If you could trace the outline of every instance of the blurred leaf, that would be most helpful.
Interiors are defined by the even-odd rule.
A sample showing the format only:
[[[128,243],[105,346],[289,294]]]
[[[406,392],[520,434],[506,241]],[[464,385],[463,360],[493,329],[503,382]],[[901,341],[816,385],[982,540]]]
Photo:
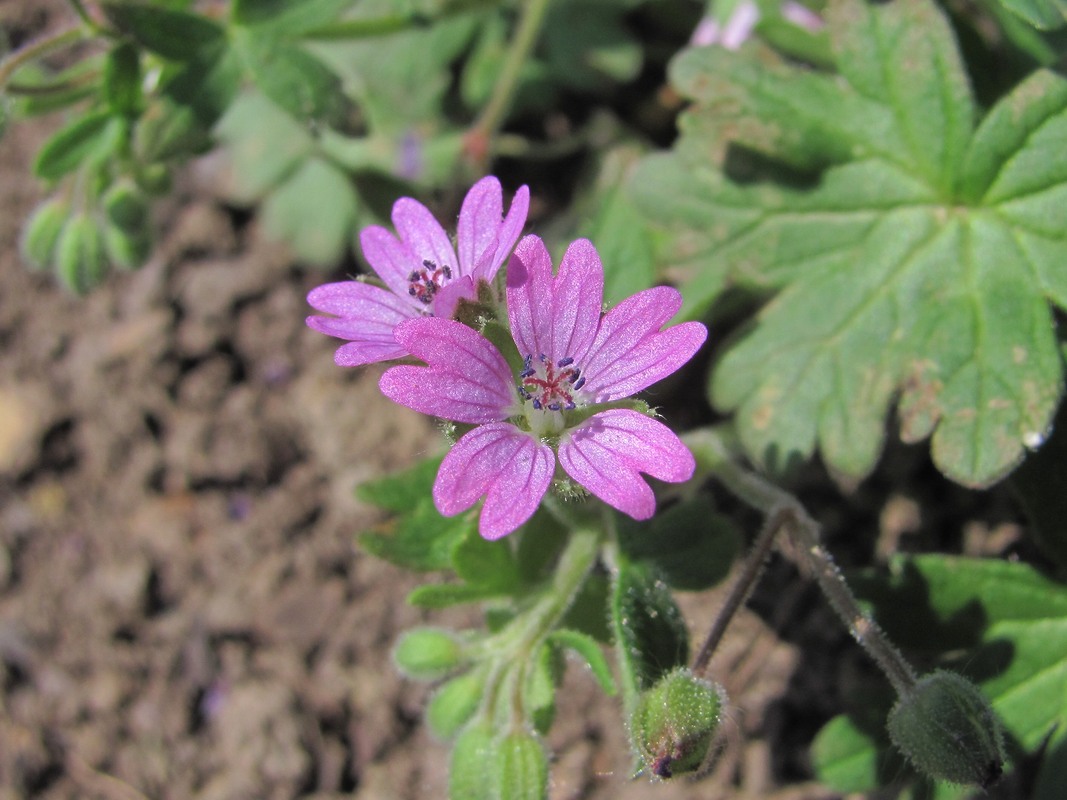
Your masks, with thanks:
[[[1042,29],[1051,29],[1060,28],[1067,24],[1067,0],[996,0],[1004,7],[1036,27]]]
[[[677,234],[667,260],[679,259],[687,314],[700,313],[728,284],[777,295],[726,352],[711,376],[710,397],[719,409],[735,412],[745,450],[765,467],[778,470],[819,450],[831,469],[855,480],[871,471],[883,447],[888,410],[897,402],[902,439],[913,442],[930,436],[934,461],[944,474],[965,486],[984,487],[1001,479],[1023,458],[1025,443],[1046,430],[1062,392],[1062,367],[1048,301],[1067,308],[1067,173],[1058,155],[1067,132],[1067,80],[1041,70],[992,108],[976,129],[974,103],[942,12],[925,0],[879,5],[838,1],[831,5],[830,32],[840,77],[779,65],[762,69],[753,52],[736,54],[706,48],[687,51],[673,64],[672,77],[683,93],[697,101],[681,122],[683,137],[674,155],[645,159],[633,181],[640,207]],[[760,169],[754,151],[808,172]],[[747,162],[731,146],[735,142],[749,148]],[[753,171],[745,177],[735,174],[741,160]]]
[[[305,32],[326,25],[336,19],[341,13],[357,4],[357,0],[233,0],[230,17],[234,23],[255,28],[255,33],[291,37],[298,37]]]
[[[300,47],[277,38],[264,36],[254,31],[241,31],[234,35],[234,43],[247,69],[256,85],[264,94],[301,123],[322,123],[336,127],[341,127],[349,115],[350,107],[343,92],[340,79],[318,59]]]
[[[394,517],[381,527],[390,532],[364,532],[361,537],[361,544],[371,553],[399,566],[421,572],[450,569],[452,562],[452,551],[457,543],[476,529],[476,522],[469,514],[448,518],[442,517],[433,505],[431,490],[441,458],[430,458],[401,473],[362,484],[357,490],[357,496],[363,501],[394,513]]]
[[[629,696],[649,688],[674,668],[685,665],[689,654],[688,630],[668,587],[648,564],[637,562],[633,563],[621,557],[615,574],[611,606],[612,627],[616,638],[616,648],[625,691]]]
[[[76,169],[84,163],[110,154],[115,146],[117,136],[121,130],[121,124],[107,109],[88,112],[76,118],[51,136],[37,154],[33,167],[34,174],[43,179],[55,180]]]
[[[492,586],[468,584],[450,584],[441,584],[424,585],[416,588],[407,596],[407,602],[413,606],[430,609],[440,609],[462,604],[471,603],[503,596],[509,593],[498,587]]]
[[[239,95],[216,126],[215,132],[224,147],[231,164],[226,185],[227,192],[236,202],[251,203],[260,199],[289,175],[313,152],[314,142],[308,131],[260,93],[255,91],[246,91]]]
[[[138,2],[120,2],[116,0],[106,0],[100,6],[109,20],[118,30],[130,36],[143,47],[166,58],[178,61],[186,61],[199,58],[224,48],[226,41],[225,29],[201,15]]]
[[[284,240],[303,263],[326,267],[337,265],[349,244],[349,238],[355,217],[358,198],[348,176],[330,163],[316,157],[308,159],[264,200],[261,211],[263,224],[270,235]]]
[[[605,693],[613,696],[617,690],[612,672],[609,664],[598,641],[587,634],[571,629],[555,630],[548,638],[550,642],[558,646],[574,652],[589,668],[592,675]]]
[[[141,104],[141,76],[139,50],[130,42],[122,42],[113,47],[106,57],[103,80],[103,91],[105,100],[112,112],[118,115],[133,116],[140,112]]]
[[[1050,581],[1025,564],[939,556],[893,559],[889,587],[900,583],[911,588],[909,597],[897,596],[895,602],[914,607],[928,606],[940,624],[946,624],[964,614],[979,613],[982,623],[978,646],[966,653],[966,674],[978,681],[1014,741],[1027,753],[1039,749],[1051,734],[1047,752],[1055,752],[1067,739],[1067,587]],[[834,720],[816,752],[816,768],[820,778],[839,791],[874,790],[876,783],[862,789],[864,766],[881,761],[877,743],[841,722]],[[1037,775],[1038,782],[1050,780],[1045,775],[1058,768],[1047,756]],[[866,780],[874,779],[868,771]]]
[[[604,298],[609,304],[617,303],[637,292],[651,287],[657,281],[652,241],[645,214],[638,210],[627,190],[627,180],[639,152],[630,148],[614,148],[604,157],[596,183],[587,202],[592,208],[579,230],[579,235],[594,241],[604,266],[605,276]]]
[[[167,80],[162,94],[178,104],[190,107],[205,130],[213,126],[230,105],[238,90],[242,77],[241,61],[230,47],[206,51],[184,64]]]
[[[524,711],[538,732],[543,735],[549,730],[555,717],[556,709],[555,697],[557,688],[562,677],[564,665],[558,650],[549,644],[544,644],[537,651],[526,673],[526,682],[523,693]]]
[[[452,552],[452,566],[458,576],[469,583],[485,587],[494,587],[504,593],[512,593],[521,586],[518,566],[511,550],[510,543],[505,539],[494,541],[489,541],[472,531],[463,539],[457,542]]]
[[[741,537],[736,525],[731,519],[716,512],[709,498],[703,494],[669,507],[646,522],[637,522],[617,514],[619,545],[631,560],[651,563],[667,583],[676,590],[701,591],[717,584],[727,576],[740,549]]]
[[[620,16],[626,10],[621,5],[585,0],[571,0],[566,3],[554,3],[547,12],[542,40],[546,61],[555,80],[565,85],[588,91],[602,90],[616,83],[623,83],[634,79],[640,71],[643,59],[641,47],[624,25]]]

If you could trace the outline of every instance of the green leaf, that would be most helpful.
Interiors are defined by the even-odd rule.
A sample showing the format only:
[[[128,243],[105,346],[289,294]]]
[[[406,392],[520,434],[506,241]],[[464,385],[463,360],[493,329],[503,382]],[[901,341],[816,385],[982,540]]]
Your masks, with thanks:
[[[628,699],[650,687],[675,667],[684,666],[689,654],[688,629],[666,583],[658,577],[650,566],[620,558],[614,581],[611,605],[611,615],[624,691]]]
[[[775,296],[725,352],[710,378],[710,398],[718,408],[735,412],[744,448],[765,468],[782,469],[819,451],[831,469],[854,480],[871,471],[883,447],[887,415],[896,402],[904,441],[930,438],[935,463],[949,478],[968,486],[985,487],[1003,478],[1047,429],[1062,392],[1062,366],[1048,301],[1067,308],[1067,162],[1060,156],[1067,131],[1067,81],[1041,70],[993,107],[974,130],[974,105],[944,17],[928,0],[875,5],[841,0],[830,7],[829,30],[839,76],[820,74],[782,63],[763,68],[751,53],[689,51],[671,69],[680,90],[697,101],[681,122],[683,136],[672,155],[647,158],[631,182],[641,208],[667,226],[675,244],[663,257],[673,263],[689,316],[703,312],[728,285]],[[755,171],[756,181],[740,182],[737,168],[757,162],[739,156],[737,144],[807,172]]]
[[[307,31],[327,25],[338,17],[342,12],[356,4],[356,0],[234,0],[231,9],[231,19],[236,24],[252,27],[258,35],[262,33],[296,38]]]
[[[647,522],[641,523],[617,515],[620,546],[632,560],[649,562],[654,565],[669,585],[675,589],[693,591],[705,590],[726,578],[739,552],[741,540],[736,525],[729,518],[716,513],[710,499],[704,494],[669,507]]]
[[[190,108],[201,125],[206,129],[214,125],[230,105],[238,90],[242,77],[241,62],[231,47],[208,49],[198,54],[176,72],[165,84],[162,94],[179,105]]]
[[[320,60],[301,47],[278,38],[264,36],[254,31],[240,31],[234,38],[235,46],[255,84],[265,95],[301,123],[318,122],[337,127],[342,126],[350,114],[350,106],[343,91],[340,78]]]
[[[929,607],[933,625],[952,627],[960,617],[978,620],[978,645],[964,654],[962,663],[968,676],[975,678],[1005,725],[1006,731],[1023,750],[1031,753],[1042,747],[1049,736],[1047,753],[1058,752],[1067,739],[1067,587],[1044,578],[1025,564],[936,556],[893,559],[888,589],[899,591],[886,595],[876,607],[892,606]],[[830,770],[825,775],[818,766],[820,778],[829,782],[828,775],[838,770],[842,783],[832,784],[836,790],[861,791],[862,770],[850,772],[840,765],[847,759],[862,765],[881,758],[877,751],[879,743],[848,738],[845,723],[836,721],[821,748],[825,752],[844,752],[852,755],[816,760]],[[1051,780],[1050,774],[1058,768],[1048,754],[1037,774],[1039,783]],[[891,618],[879,615],[891,636],[895,634]],[[914,613],[905,624],[916,627]],[[954,643],[942,641],[942,646],[954,647]]]
[[[1024,19],[1032,25],[1041,29],[1053,29],[1063,27],[1067,22],[1067,2],[1063,0],[998,0],[1002,6]]]
[[[578,235],[588,238],[595,243],[604,266],[605,277],[604,298],[608,304],[616,303],[654,284],[656,277],[652,238],[643,214],[638,210],[626,189],[628,177],[636,161],[637,151],[631,148],[614,148],[603,158],[597,181],[588,200],[589,211]]]
[[[521,585],[519,569],[507,540],[488,541],[472,530],[466,537],[456,543],[452,551],[452,566],[458,576],[469,583],[488,588],[493,587],[504,593],[516,591]]]
[[[545,34],[543,38],[546,60],[552,75],[558,82],[583,90],[600,90],[614,82],[624,82],[634,79],[640,71],[642,64],[642,48],[622,22],[620,15],[624,10],[619,6],[581,0],[551,5],[545,19]]]
[[[109,110],[96,110],[76,118],[51,136],[42,147],[34,161],[33,170],[38,177],[48,180],[56,180],[80,167],[85,161],[93,161],[110,153],[113,149],[121,129],[121,122],[112,116]]]
[[[102,9],[110,22],[120,31],[128,35],[145,48],[166,58],[178,61],[186,61],[202,57],[207,53],[217,51],[225,46],[226,32],[221,26],[200,15],[138,2],[113,2],[102,2]]]
[[[488,585],[462,584],[433,584],[418,587],[408,595],[407,602],[414,606],[430,609],[437,609],[446,608],[456,605],[476,602],[506,595],[507,591],[499,587]]]
[[[358,200],[356,193],[347,175],[325,160],[314,157],[307,160],[264,200],[261,211],[263,222],[270,234],[285,241],[301,261],[314,265],[328,267],[337,264],[348,246],[349,235],[354,223]]]
[[[557,646],[571,651],[578,655],[589,668],[594,678],[606,694],[613,696],[617,690],[613,674],[599,642],[587,634],[571,629],[561,629],[549,634],[548,641]]]
[[[140,112],[141,104],[141,76],[139,51],[130,41],[117,44],[108,54],[105,63],[103,81],[103,91],[105,100],[113,113],[121,115],[132,116]]]
[[[857,793],[868,792],[879,786],[880,765],[883,761],[877,742],[855,726],[848,716],[841,715],[834,718],[821,729],[812,746],[811,757],[818,779],[834,791],[846,793]]]
[[[362,484],[357,490],[357,495],[362,501],[394,513],[394,517],[381,526],[383,532],[365,532],[361,537],[361,542],[368,551],[395,564],[417,571],[445,570],[451,568],[453,550],[456,544],[476,529],[476,523],[468,514],[444,519],[433,506],[431,490],[441,458],[430,458],[401,473]]]

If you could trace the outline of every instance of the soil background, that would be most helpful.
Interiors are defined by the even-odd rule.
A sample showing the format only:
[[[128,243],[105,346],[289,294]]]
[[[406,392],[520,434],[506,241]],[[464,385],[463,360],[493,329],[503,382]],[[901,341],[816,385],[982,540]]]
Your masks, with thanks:
[[[256,223],[219,200],[225,166],[211,157],[190,165],[159,219],[159,247],[144,270],[116,276],[82,300],[21,265],[17,245],[20,225],[45,191],[28,171],[38,146],[60,120],[49,118],[9,127],[0,147],[0,800],[98,798],[103,800],[394,799],[446,797],[448,751],[419,722],[430,688],[401,679],[389,655],[398,632],[417,623],[478,624],[475,611],[426,614],[403,602],[417,579],[359,551],[355,536],[383,521],[352,494],[359,482],[397,470],[444,446],[429,420],[385,400],[377,391],[378,369],[344,370],[333,364],[334,342],[304,327],[305,295],[315,285],[344,275],[304,271]],[[580,667],[569,667],[552,735],[552,799],[821,798],[834,796],[812,783],[805,750],[816,730],[839,709],[849,676],[872,671],[805,578],[777,555],[749,609],[738,617],[713,666],[732,698],[719,761],[704,780],[654,784],[630,776],[632,764],[619,709]],[[900,535],[938,522],[919,519],[919,502],[876,487],[847,511],[889,550]],[[22,36],[47,31],[62,3],[1,3],[0,24]],[[719,592],[681,598],[698,642],[719,603]],[[1018,527],[977,531],[975,549],[1000,550],[1016,538]]]

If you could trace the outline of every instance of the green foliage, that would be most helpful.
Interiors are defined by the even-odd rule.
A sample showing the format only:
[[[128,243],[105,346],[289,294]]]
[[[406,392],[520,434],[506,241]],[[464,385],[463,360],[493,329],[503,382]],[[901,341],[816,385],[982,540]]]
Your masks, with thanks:
[[[895,560],[889,582],[866,582],[856,588],[874,601],[876,615],[889,634],[906,646],[935,654],[967,648],[959,667],[977,682],[1004,724],[1011,752],[1033,753],[1047,743],[1047,754],[1036,771],[1036,798],[1051,800],[1062,792],[1055,753],[1062,751],[1067,731],[1067,589],[1046,579],[1026,565],[939,556],[928,556]],[[836,791],[871,791],[894,776],[877,770],[888,744],[883,736],[871,735],[869,726],[858,727],[838,717],[821,732],[813,750],[817,776]]]
[[[1065,179],[1059,145],[1067,129],[1067,80],[1039,70],[974,124],[975,106],[951,31],[938,9],[924,0],[875,5],[840,0],[831,4],[827,19],[837,75],[788,64],[755,47],[737,54],[709,48],[686,51],[671,66],[672,83],[695,104],[681,119],[682,136],[673,153],[648,158],[632,182],[641,208],[667,226],[674,238],[665,257],[677,263],[688,315],[699,315],[730,286],[776,295],[716,365],[710,386],[712,402],[734,412],[747,451],[766,467],[781,468],[818,450],[833,470],[854,479],[870,472],[883,446],[887,414],[896,401],[903,439],[915,442],[931,435],[934,461],[947,476],[970,487],[998,481],[1022,459],[1026,445],[1046,431],[1062,391],[1062,369],[1048,302],[1064,307]],[[769,180],[767,157],[796,171],[793,185]]]
[[[1067,2],[1063,0],[995,0],[1005,8],[1039,29],[1050,29],[1062,27],[1067,24]]]
[[[639,523],[617,514],[620,546],[631,560],[648,564],[674,589],[696,591],[707,589],[724,580],[740,550],[740,535],[734,522],[723,515],[716,513],[709,498],[702,494],[668,508],[647,522]]]

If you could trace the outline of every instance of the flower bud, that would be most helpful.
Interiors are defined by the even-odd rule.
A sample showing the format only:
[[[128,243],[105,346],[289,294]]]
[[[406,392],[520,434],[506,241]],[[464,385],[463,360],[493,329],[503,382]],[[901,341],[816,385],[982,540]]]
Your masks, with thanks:
[[[401,672],[407,677],[422,681],[431,681],[444,677],[462,663],[464,649],[454,636],[444,630],[429,628],[422,628],[407,632],[400,639],[393,652],[394,661]]]
[[[69,219],[62,229],[56,245],[56,259],[55,268],[60,281],[72,291],[81,294],[98,284],[104,276],[108,264],[101,233],[94,219],[83,211]]]
[[[522,732],[509,734],[496,744],[497,776],[499,780],[499,798],[510,800],[542,800],[547,797],[548,777],[548,759],[541,741],[531,733]]]
[[[128,179],[120,179],[111,185],[102,197],[102,205],[108,220],[115,226],[127,232],[136,234],[144,232],[148,222],[149,205],[146,197],[133,181]]]
[[[129,270],[137,269],[144,265],[150,255],[152,247],[152,241],[146,231],[134,232],[128,232],[114,225],[106,225],[103,232],[106,251],[112,264],[122,269]]]
[[[426,720],[432,732],[440,738],[446,740],[452,738],[459,729],[471,719],[480,704],[485,691],[485,670],[477,669],[451,679],[441,686],[431,698],[426,714]]]
[[[70,214],[70,206],[66,200],[54,197],[39,204],[25,224],[20,244],[24,260],[34,269],[44,269],[51,266],[57,247],[59,237]]]
[[[996,782],[1002,772],[1005,758],[1001,723],[986,698],[973,683],[953,672],[938,671],[924,677],[896,703],[888,718],[888,729],[891,739],[918,771],[933,779],[962,784],[974,784],[986,788]]]
[[[695,677],[684,667],[672,671],[640,696],[631,719],[631,739],[645,768],[663,779],[697,770],[706,757],[718,727],[721,708],[725,701],[725,694],[721,687]]]
[[[458,800],[497,800],[496,788],[499,784],[497,772],[497,738],[491,726],[483,721],[467,726],[460,734],[455,743],[452,753],[449,780],[449,797]]]
[[[154,103],[145,110],[138,121],[134,134],[134,149],[139,161],[147,163],[162,161],[199,152],[207,143],[207,137],[202,125],[197,120],[192,108],[165,99]]]

